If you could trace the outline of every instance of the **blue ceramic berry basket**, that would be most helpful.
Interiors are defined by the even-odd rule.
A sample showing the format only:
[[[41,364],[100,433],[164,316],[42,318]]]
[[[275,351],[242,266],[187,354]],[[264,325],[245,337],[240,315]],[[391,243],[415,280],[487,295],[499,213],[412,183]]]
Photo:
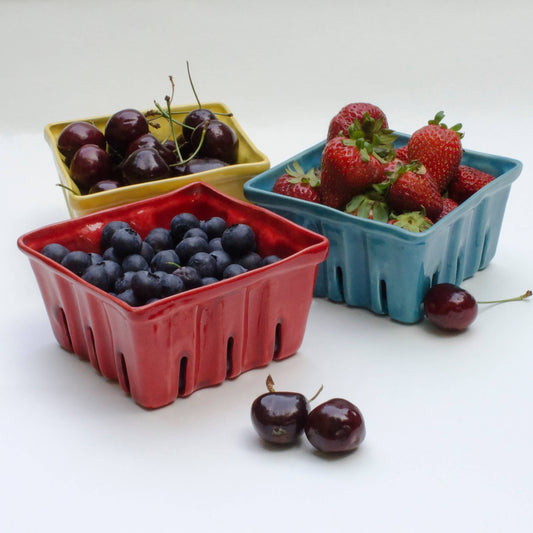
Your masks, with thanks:
[[[404,323],[415,323],[422,318],[421,303],[428,288],[434,284],[446,282],[459,284],[487,266],[495,254],[505,209],[511,185],[521,172],[522,164],[514,159],[465,150],[461,163],[492,174],[497,178],[423,233],[413,233],[403,229],[371,220],[357,217],[329,207],[285,196],[272,192],[273,185],[289,164],[298,161],[305,171],[313,167],[320,167],[324,141],[246,182],[244,188],[245,198],[328,238],[330,243],[329,257],[319,267],[314,293],[315,297],[326,297],[336,302],[345,302],[351,306],[362,307]],[[399,133],[396,143],[398,147],[407,144],[409,136]]]

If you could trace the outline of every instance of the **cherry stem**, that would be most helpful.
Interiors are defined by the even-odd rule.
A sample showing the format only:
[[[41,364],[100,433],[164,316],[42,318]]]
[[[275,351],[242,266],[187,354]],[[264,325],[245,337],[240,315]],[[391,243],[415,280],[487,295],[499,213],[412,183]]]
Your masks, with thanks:
[[[194,85],[190,71],[189,61],[187,59],[186,64],[187,72],[189,80],[193,93],[200,109],[202,106],[195,89]]]
[[[323,385],[321,385],[318,390],[308,401],[311,402],[317,398],[320,393],[321,393],[323,389]]]
[[[56,186],[60,187],[67,190],[73,194],[77,195],[78,193],[78,192],[71,188],[63,184],[59,183],[57,183]]]
[[[202,132],[200,140],[198,146],[194,152],[186,159],[182,159],[181,155],[178,148],[178,154],[180,158],[180,162],[178,163],[174,163],[170,164],[171,167],[186,163],[194,159],[199,152],[203,144],[206,133],[207,127],[209,123],[207,120],[202,130]],[[175,139],[175,141],[177,147],[177,142]]]
[[[267,388],[270,393],[275,393],[276,391],[274,388],[274,383],[273,379],[270,374],[269,374],[266,379],[266,384]],[[317,392],[307,401],[311,402],[316,399],[323,389],[323,385],[321,385]]]
[[[170,121],[172,121],[172,123],[189,129],[193,129],[193,128],[174,119],[173,119],[171,115],[176,113],[173,113],[169,114],[168,112],[164,110],[158,102],[154,101],[154,104],[158,110],[160,114],[160,116],[152,118],[151,121],[154,120],[161,118],[161,117],[166,119]],[[154,123],[150,125],[154,126]]]
[[[169,124],[171,133],[178,157],[182,164],[183,160],[179,146],[179,144],[175,132],[173,121],[171,114],[171,104],[172,98],[167,97],[166,100],[167,105],[167,109],[169,116]],[[171,75],[170,78],[173,87],[172,92],[174,92],[174,86],[173,81]]]
[[[490,301],[478,301],[478,304],[496,304],[509,302],[516,301],[521,301],[527,298],[529,298],[533,294],[531,290],[527,290],[525,293],[517,297],[507,299]]]

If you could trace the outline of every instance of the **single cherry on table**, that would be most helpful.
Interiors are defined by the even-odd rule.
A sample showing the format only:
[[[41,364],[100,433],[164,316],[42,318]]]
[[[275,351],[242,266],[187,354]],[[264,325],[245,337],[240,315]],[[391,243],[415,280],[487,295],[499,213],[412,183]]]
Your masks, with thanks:
[[[465,330],[473,323],[477,316],[478,310],[478,304],[495,304],[522,300],[531,297],[532,293],[529,289],[523,295],[513,298],[501,300],[487,301],[478,301],[466,290],[456,285],[449,283],[442,283],[432,286],[427,292],[423,301],[424,312],[429,321],[439,328],[448,331],[461,331]]]

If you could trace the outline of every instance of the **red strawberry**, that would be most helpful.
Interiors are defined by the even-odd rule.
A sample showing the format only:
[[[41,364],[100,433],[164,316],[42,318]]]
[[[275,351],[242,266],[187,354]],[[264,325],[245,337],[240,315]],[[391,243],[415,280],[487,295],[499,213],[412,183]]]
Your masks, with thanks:
[[[276,193],[317,203],[320,203],[320,176],[316,169],[312,168],[306,174],[303,170],[299,163],[295,161],[294,168],[286,167],[286,173],[279,177],[275,182],[272,190]]]
[[[367,113],[376,120],[383,119],[382,124],[384,128],[388,128],[387,120],[382,110],[378,107],[372,104],[366,103],[352,103],[343,107],[331,121],[328,129],[327,140],[328,141],[337,136],[343,131],[343,136],[348,136],[348,129],[355,119],[361,122],[365,113]]]
[[[349,138],[335,137],[327,142],[322,154],[321,168],[322,172],[321,176],[322,202],[331,207],[342,209],[351,198],[385,179],[384,163],[392,156],[393,150],[392,144],[396,138],[389,129],[383,129],[381,119],[375,120],[366,112],[361,123],[356,118],[348,130]]]
[[[397,168],[399,166],[409,163],[409,160],[407,152],[407,145],[402,147],[395,150],[395,158],[385,164],[385,170],[388,174],[394,172]]]
[[[463,153],[461,141],[463,134],[459,131],[462,125],[458,124],[450,128],[440,122],[445,114],[441,111],[437,113],[434,119],[429,121],[427,125],[414,132],[408,143],[408,155],[410,161],[418,160],[424,165],[435,181],[440,192],[444,191],[457,172]]]
[[[396,158],[404,163],[409,163],[410,161],[408,153],[408,145],[405,145],[401,147],[396,149]]]
[[[392,183],[388,192],[387,199],[390,207],[397,212],[405,212],[425,210],[428,218],[435,220],[439,215],[442,210],[443,202],[440,194],[430,174],[418,163],[413,163],[408,165],[400,167],[396,172],[391,179]]]
[[[430,228],[434,224],[422,211],[415,211],[399,214],[401,215],[393,216],[388,222],[388,224],[402,228],[415,233],[424,231]]]
[[[449,185],[448,191],[449,197],[456,201],[457,203],[461,203],[488,183],[489,183],[495,179],[493,176],[477,169],[463,165],[459,166],[457,175],[453,178]]]
[[[436,220],[440,220],[441,219],[452,211],[457,207],[458,207],[458,203],[452,199],[448,197],[444,197],[446,198],[443,198],[443,206],[442,210],[440,214]]]

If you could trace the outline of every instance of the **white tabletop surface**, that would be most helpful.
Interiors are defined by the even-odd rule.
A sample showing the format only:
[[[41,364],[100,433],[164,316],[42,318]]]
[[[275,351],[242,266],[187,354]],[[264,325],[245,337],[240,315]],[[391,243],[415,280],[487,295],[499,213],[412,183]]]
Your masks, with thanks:
[[[1,278],[4,307],[0,333],[0,532],[21,532],[212,531],[221,532],[342,531],[414,533],[529,533],[533,519],[533,360],[531,336],[533,305],[531,301],[483,308],[473,326],[462,335],[442,335],[425,323],[405,327],[367,311],[314,299],[303,344],[295,356],[150,412],[137,406],[116,383],[105,381],[90,365],[61,349],[54,339],[28,260],[16,249],[16,238],[26,232],[69,217],[43,131],[45,123],[111,113],[125,107],[146,108],[169,93],[168,74],[176,78],[176,103],[193,103],[184,65],[188,59],[201,100],[226,102],[255,143],[275,164],[325,138],[329,119],[346,103],[365,100],[380,105],[396,130],[411,133],[442,108],[449,123],[463,122],[465,148],[517,158],[525,165],[521,176],[512,186],[496,255],[488,268],[463,283],[479,300],[518,295],[533,286],[533,233],[531,229],[533,82],[531,56],[533,11],[529,0],[432,2],[284,1],[254,2],[230,1],[0,1],[2,72],[1,80],[0,165],[3,189]],[[279,388],[311,395],[323,383],[322,400],[341,395],[358,405],[366,418],[367,438],[358,451],[342,458],[323,458],[306,442],[282,452],[262,445],[251,426],[249,411],[253,398],[263,393],[266,375],[271,372]]]

